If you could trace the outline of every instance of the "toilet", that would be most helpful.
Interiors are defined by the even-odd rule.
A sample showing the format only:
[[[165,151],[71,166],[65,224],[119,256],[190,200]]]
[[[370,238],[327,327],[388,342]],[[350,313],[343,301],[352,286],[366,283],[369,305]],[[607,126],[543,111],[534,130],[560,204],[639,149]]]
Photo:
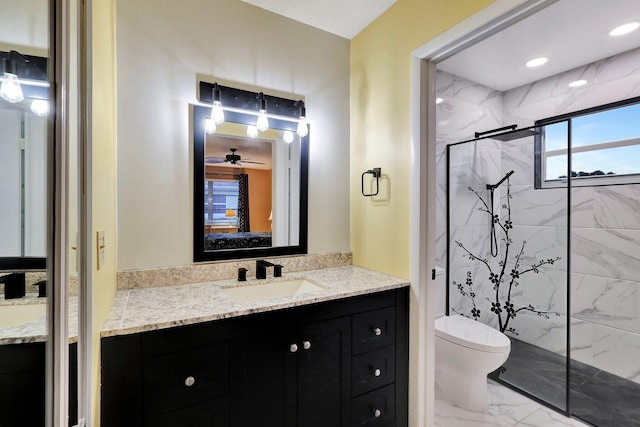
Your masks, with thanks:
[[[457,314],[449,316],[445,315],[445,304],[443,296],[446,292],[444,269],[436,268],[436,275],[438,316],[435,320],[435,381],[441,397],[459,407],[470,411],[483,412],[487,411],[487,375],[501,366],[509,356],[511,344],[509,338],[498,330],[479,322]]]

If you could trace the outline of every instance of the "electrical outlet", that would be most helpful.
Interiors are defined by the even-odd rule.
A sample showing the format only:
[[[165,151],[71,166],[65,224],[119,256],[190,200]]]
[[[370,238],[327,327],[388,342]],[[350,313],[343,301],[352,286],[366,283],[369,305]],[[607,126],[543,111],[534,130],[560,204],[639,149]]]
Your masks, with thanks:
[[[101,269],[105,263],[105,246],[106,248],[105,239],[105,230],[98,230],[97,233],[97,270]]]

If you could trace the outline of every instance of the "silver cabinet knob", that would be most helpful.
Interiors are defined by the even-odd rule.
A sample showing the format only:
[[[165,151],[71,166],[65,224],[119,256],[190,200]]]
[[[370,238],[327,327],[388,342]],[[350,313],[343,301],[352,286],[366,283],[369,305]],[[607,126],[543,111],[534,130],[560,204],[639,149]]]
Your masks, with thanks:
[[[381,375],[381,370],[379,369],[375,369],[373,372],[375,377],[380,377]]]
[[[185,383],[186,386],[189,387],[193,386],[195,383],[195,378],[192,376],[190,376],[186,378],[184,383]]]
[[[380,336],[382,333],[382,329],[378,327],[377,327],[373,329],[373,333],[377,336]]]
[[[306,351],[307,350],[311,348],[311,344],[310,341],[303,341],[303,347]]]
[[[374,409],[374,416],[375,418],[379,418],[381,415],[381,411],[378,409]]]
[[[298,351],[298,347],[296,343],[294,343],[290,345],[290,352],[293,353],[297,352]]]

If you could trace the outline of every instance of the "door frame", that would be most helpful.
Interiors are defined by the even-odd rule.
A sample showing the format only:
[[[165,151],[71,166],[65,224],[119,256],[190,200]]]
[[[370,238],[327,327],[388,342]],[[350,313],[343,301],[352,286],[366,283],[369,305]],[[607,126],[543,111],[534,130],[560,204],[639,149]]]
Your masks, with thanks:
[[[436,110],[435,106],[436,92],[435,80],[437,64],[466,48],[534,14],[559,0],[496,0],[492,4],[413,51],[411,55],[411,182],[410,227],[412,231],[410,239],[410,280],[418,297],[417,386],[417,395],[414,401],[418,426],[433,427],[435,420],[435,382],[434,321],[436,313],[435,298],[435,276],[431,274],[435,267],[436,201]]]

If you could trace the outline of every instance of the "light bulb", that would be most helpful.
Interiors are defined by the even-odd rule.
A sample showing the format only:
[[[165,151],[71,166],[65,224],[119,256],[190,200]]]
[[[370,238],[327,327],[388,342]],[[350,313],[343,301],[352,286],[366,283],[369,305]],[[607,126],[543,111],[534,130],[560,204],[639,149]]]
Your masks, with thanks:
[[[206,118],[205,121],[205,132],[208,134],[214,134],[216,131],[217,130],[216,125],[214,120],[210,118]]]
[[[296,133],[301,137],[305,137],[308,133],[308,127],[306,119],[306,117],[302,116],[301,116],[298,122]]]
[[[530,68],[541,66],[547,63],[549,59],[550,58],[544,57],[539,57],[529,60],[526,64],[526,66]]]
[[[266,114],[266,110],[260,110],[258,114],[256,125],[257,130],[263,132],[269,129],[269,124],[268,119]]]
[[[220,101],[213,101],[213,105],[212,109],[211,116],[216,125],[218,125],[224,122],[225,120],[224,112]]]
[[[283,137],[284,142],[285,142],[288,144],[292,143],[294,138],[293,135],[294,134],[290,131],[285,131]]]
[[[247,125],[247,136],[251,138],[256,138],[258,135],[258,129],[257,127],[253,125],[249,125],[248,127]]]
[[[8,73],[4,72],[4,79],[0,88],[0,96],[6,100],[11,103],[15,103],[20,102],[24,99],[23,93],[19,82],[15,74]]]
[[[36,116],[43,117],[48,115],[49,109],[49,103],[45,100],[39,99],[37,99],[32,101],[31,106],[31,110]]]

